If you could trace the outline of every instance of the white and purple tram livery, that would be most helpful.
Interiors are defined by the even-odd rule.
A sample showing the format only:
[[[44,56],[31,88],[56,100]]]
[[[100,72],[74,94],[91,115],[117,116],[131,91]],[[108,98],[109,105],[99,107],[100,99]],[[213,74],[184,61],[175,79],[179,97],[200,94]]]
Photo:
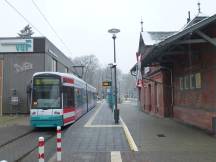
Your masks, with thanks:
[[[74,75],[66,73],[52,72],[38,72],[33,75],[31,93],[31,104],[30,119],[32,127],[49,127],[64,126],[74,122],[84,114],[94,107],[95,107],[96,103],[96,89],[79,78]]]

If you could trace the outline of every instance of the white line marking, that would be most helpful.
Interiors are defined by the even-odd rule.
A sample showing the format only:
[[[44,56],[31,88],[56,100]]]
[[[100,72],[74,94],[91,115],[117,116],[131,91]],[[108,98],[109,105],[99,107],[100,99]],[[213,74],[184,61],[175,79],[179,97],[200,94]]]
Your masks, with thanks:
[[[84,126],[84,127],[93,128],[97,128],[95,127],[100,128],[102,128],[100,127],[105,128],[118,127],[122,127],[122,125],[99,125],[101,124],[96,125],[92,125],[92,123],[97,115],[101,109],[104,103],[103,101],[102,103],[98,109],[96,110],[95,114],[92,115],[92,116]]]
[[[134,151],[138,151],[138,149],[131,135],[129,130],[121,117],[120,116],[120,120],[122,124],[126,137],[129,144],[131,150]]]
[[[84,127],[88,127],[91,126],[91,125],[94,120],[96,116],[99,112],[101,109],[104,103],[104,101],[96,111],[95,113],[88,121],[85,125]]]
[[[122,127],[122,125],[86,125],[84,126],[90,128],[94,128],[99,127],[97,128],[101,127],[105,128],[116,127]]]
[[[119,125],[92,125],[92,123],[97,115],[101,109],[104,103],[104,101],[96,111],[94,115],[91,117],[85,125],[84,127],[93,128],[103,128],[101,127],[105,128],[118,127],[116,128],[122,127],[124,131],[126,137],[131,150],[134,151],[138,151],[138,149],[134,141],[132,136],[131,135],[129,130],[121,117],[120,116],[120,120],[121,124]]]
[[[120,151],[112,151],[111,154],[111,162],[122,162],[121,154]]]

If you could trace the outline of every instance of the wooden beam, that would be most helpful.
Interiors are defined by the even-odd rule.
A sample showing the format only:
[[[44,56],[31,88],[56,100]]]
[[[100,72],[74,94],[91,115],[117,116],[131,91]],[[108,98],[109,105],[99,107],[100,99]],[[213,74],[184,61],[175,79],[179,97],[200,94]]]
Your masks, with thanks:
[[[184,40],[174,43],[177,44],[189,44],[202,43],[206,43],[207,41],[203,39],[190,39],[188,40]],[[216,38],[214,38],[212,39],[216,41]]]
[[[213,39],[204,33],[199,30],[197,30],[196,33],[201,37],[216,47],[216,40]]]
[[[187,53],[184,51],[171,51],[169,52],[165,52],[164,51],[163,56],[174,55],[183,55]]]

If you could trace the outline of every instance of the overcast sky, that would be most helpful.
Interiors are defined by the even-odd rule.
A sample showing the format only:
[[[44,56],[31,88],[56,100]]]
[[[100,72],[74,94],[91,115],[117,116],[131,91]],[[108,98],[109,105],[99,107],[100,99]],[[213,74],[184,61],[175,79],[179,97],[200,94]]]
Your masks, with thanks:
[[[70,51],[64,46],[55,34],[50,28],[33,4],[31,0],[7,0],[19,10],[43,35],[39,34],[34,28],[35,36],[45,36],[49,39],[63,52],[68,56],[73,58],[79,56],[93,54],[98,58],[101,64],[106,65],[113,62],[113,43],[112,36],[107,31],[111,28],[117,28],[121,30],[117,35],[116,43],[117,65],[124,73],[128,73],[130,69],[136,62],[135,54],[138,48],[139,35],[140,31],[140,22],[142,17],[144,24],[144,30],[149,31],[177,31],[185,25],[188,12],[190,9],[192,18],[198,13],[197,8],[197,0],[34,0],[48,20],[70,50]],[[9,6],[4,0],[0,0],[0,16],[1,22],[0,29],[0,37],[4,37],[17,36],[17,33],[28,23]],[[201,6],[201,12],[209,16],[216,14],[216,0],[200,0]]]

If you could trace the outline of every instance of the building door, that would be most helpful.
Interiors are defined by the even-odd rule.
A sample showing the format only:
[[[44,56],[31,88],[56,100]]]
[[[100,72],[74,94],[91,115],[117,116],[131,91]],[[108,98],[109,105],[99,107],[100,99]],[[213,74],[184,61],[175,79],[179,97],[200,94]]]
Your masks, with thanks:
[[[151,105],[152,107],[151,100],[151,84],[149,84],[148,87],[149,92],[148,96],[149,102],[148,100],[149,108],[149,112],[151,112]]]
[[[155,83],[154,86],[154,101],[155,103],[154,108],[154,112],[157,113],[158,111],[158,90],[157,92],[158,88],[157,90],[158,85],[156,81]]]
[[[3,95],[2,97],[3,93],[3,60],[0,60],[0,115],[4,114],[3,113],[2,107],[2,103]]]

